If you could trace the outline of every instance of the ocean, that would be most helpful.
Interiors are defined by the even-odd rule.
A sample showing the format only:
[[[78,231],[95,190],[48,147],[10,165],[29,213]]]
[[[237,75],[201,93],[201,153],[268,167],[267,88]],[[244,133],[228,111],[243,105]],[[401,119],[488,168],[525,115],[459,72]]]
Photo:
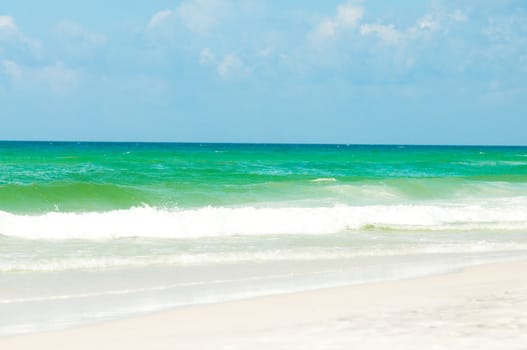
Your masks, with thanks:
[[[362,145],[279,145],[275,144],[0,142],[0,316],[0,335],[6,335],[57,329],[187,305],[224,301],[287,292],[444,273],[472,265],[527,257],[527,147]]]

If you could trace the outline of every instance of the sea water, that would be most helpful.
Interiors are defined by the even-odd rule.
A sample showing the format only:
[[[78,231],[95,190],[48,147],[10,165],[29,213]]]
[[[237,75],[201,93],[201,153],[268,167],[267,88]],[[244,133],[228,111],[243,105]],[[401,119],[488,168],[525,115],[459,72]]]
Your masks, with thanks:
[[[110,143],[0,142],[0,335],[55,329],[179,306],[326,287],[414,277],[451,271],[465,266],[527,257],[527,147],[493,147],[334,145]]]

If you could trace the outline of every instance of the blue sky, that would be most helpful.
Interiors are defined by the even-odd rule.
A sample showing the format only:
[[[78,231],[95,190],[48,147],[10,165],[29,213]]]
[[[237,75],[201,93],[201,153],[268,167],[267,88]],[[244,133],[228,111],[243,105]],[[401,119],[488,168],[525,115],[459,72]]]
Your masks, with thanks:
[[[2,0],[0,7],[0,139],[253,142],[456,144],[527,144],[527,2],[518,0],[414,1],[296,1],[231,0],[59,1]]]

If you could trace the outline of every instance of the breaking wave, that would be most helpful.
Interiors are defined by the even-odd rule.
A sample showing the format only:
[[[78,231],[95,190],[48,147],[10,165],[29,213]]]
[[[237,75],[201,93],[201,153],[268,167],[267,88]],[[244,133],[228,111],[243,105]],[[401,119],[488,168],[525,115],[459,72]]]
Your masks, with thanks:
[[[240,235],[325,234],[353,231],[378,230],[470,231],[477,230],[499,230],[506,231],[527,230],[527,198],[519,197],[512,199],[497,200],[475,204],[445,204],[383,205],[315,207],[205,207],[194,209],[163,209],[151,207],[135,207],[130,209],[101,212],[52,212],[36,215],[23,215],[0,211],[0,235],[31,239],[106,239],[132,237],[159,238],[185,238],[218,237]]]

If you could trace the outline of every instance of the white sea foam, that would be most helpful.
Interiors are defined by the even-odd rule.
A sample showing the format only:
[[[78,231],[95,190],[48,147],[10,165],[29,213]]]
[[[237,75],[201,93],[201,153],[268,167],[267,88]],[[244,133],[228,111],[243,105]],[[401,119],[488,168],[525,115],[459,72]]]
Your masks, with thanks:
[[[26,259],[18,259],[14,258],[0,261],[0,272],[47,272],[77,270],[103,270],[111,268],[158,266],[192,266],[205,265],[232,264],[249,262],[254,263],[289,261],[290,262],[335,260],[371,257],[404,256],[426,254],[440,254],[504,252],[512,252],[527,251],[527,243],[521,242],[488,242],[484,241],[476,242],[467,241],[445,244],[423,245],[421,244],[391,247],[389,245],[383,246],[347,249],[320,249],[316,251],[299,249],[297,251],[280,249],[271,251],[215,253],[184,253],[169,255],[156,255],[127,257],[111,256],[97,256],[78,258],[70,257]]]
[[[131,237],[162,238],[186,238],[217,237],[239,235],[321,234],[327,234],[368,229],[391,230],[527,230],[527,198],[520,197],[515,199],[499,200],[478,204],[375,205],[361,206],[345,206],[300,208],[214,207],[206,207],[195,209],[160,209],[149,207],[141,207],[105,212],[66,213],[62,212],[51,212],[40,215],[19,215],[0,211],[0,234],[29,239],[105,239]]]
[[[318,178],[311,180],[311,182],[334,182],[338,181],[334,178]]]

